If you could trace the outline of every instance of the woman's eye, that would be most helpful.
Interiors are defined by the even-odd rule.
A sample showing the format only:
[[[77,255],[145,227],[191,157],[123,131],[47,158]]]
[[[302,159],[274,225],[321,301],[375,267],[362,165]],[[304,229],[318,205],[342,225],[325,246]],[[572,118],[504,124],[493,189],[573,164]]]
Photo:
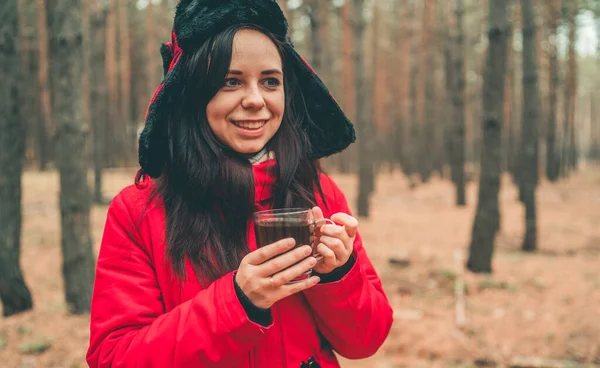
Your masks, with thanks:
[[[276,87],[280,85],[281,84],[280,81],[276,78],[267,78],[269,79],[265,79],[263,83],[268,87]]]
[[[238,79],[234,78],[229,78],[224,81],[224,86],[227,87],[235,87],[240,85],[241,83]]]

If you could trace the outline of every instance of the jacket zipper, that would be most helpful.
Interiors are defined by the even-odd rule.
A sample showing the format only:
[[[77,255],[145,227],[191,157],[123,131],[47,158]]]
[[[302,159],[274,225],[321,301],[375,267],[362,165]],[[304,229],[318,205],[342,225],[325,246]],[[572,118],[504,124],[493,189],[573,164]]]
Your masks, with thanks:
[[[253,348],[251,348],[249,352],[249,368],[253,368],[254,366],[254,359]]]

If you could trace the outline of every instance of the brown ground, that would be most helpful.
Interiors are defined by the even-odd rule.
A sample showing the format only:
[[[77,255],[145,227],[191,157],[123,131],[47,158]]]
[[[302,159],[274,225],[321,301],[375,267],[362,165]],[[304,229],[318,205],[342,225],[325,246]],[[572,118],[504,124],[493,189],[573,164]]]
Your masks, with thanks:
[[[343,367],[472,367],[474,362],[503,365],[519,356],[539,356],[600,365],[600,169],[589,170],[559,184],[542,183],[538,196],[540,253],[524,254],[519,251],[523,230],[523,207],[515,200],[516,192],[508,179],[504,181],[501,195],[502,229],[498,239],[492,277],[465,273],[467,288],[466,304],[467,326],[456,328],[453,284],[458,270],[453,258],[455,250],[466,251],[469,242],[476,195],[475,185],[468,186],[468,207],[456,209],[452,202],[453,188],[449,183],[437,180],[411,191],[402,176],[382,175],[378,181],[371,220],[361,220],[361,230],[369,253],[381,276],[395,310],[395,322],[390,337],[375,357],[364,361],[344,362]],[[58,177],[55,173],[27,172],[24,178],[24,221],[22,260],[26,280],[33,293],[35,310],[15,317],[0,319],[0,367],[83,367],[88,338],[88,316],[68,317],[63,299],[59,240]],[[113,195],[133,180],[132,170],[114,170],[106,176],[106,193]],[[99,244],[107,207],[94,207],[92,221],[95,244]],[[354,177],[335,175],[337,181],[353,203],[356,184]],[[411,261],[409,266],[392,265],[387,261],[392,257]]]

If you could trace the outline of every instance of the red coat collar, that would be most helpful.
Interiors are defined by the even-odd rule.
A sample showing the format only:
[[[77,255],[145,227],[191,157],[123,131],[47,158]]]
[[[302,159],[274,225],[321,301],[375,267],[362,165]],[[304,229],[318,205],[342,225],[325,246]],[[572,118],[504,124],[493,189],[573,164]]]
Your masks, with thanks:
[[[276,168],[274,159],[269,159],[265,161],[255,165],[253,165],[253,169],[255,184],[255,203],[263,202],[272,198],[273,194],[274,187],[276,179],[276,174],[275,170]]]

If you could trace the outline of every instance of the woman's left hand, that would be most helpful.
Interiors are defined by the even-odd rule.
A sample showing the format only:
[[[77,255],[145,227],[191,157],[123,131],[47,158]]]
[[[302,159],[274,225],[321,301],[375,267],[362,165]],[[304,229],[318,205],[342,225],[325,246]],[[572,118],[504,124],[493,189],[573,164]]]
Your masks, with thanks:
[[[317,225],[315,236],[316,252],[323,257],[312,269],[319,274],[326,274],[346,264],[350,258],[353,252],[353,246],[358,227],[358,221],[353,217],[345,213],[340,212],[331,216],[331,220],[337,224],[327,224]],[[324,217],[322,210],[318,207],[314,207],[313,212],[316,223],[323,222]]]

